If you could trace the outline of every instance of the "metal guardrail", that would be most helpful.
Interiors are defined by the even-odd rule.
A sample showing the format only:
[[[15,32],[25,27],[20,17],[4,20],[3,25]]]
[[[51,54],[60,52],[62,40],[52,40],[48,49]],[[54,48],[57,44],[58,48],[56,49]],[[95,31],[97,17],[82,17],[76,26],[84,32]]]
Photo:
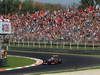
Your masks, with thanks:
[[[96,50],[94,49],[100,50],[100,43],[96,43],[94,42],[90,43],[84,42],[85,43],[79,42],[73,42],[59,41],[38,41],[40,40],[36,41],[22,41],[24,40],[20,41],[13,41],[3,42],[1,39],[0,43],[1,41],[1,45],[13,46],[20,47],[25,47],[38,48],[55,48],[68,49],[85,49],[85,50],[89,49]]]

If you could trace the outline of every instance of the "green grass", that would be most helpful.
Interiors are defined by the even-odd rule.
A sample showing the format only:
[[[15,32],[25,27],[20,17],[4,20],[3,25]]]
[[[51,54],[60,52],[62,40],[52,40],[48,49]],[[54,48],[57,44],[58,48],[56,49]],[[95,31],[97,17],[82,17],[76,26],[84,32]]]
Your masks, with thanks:
[[[30,65],[36,62],[36,61],[31,59],[20,57],[12,56],[8,56],[7,59],[7,65],[3,66],[0,66],[0,68],[10,68],[19,67],[23,66]]]

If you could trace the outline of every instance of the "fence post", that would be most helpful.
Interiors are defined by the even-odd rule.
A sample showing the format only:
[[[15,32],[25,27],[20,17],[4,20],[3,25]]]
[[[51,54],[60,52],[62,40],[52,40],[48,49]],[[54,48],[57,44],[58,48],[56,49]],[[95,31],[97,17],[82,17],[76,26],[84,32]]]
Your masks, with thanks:
[[[45,44],[47,44],[45,40],[44,43],[44,47],[46,48],[47,45]]]
[[[77,42],[77,49],[79,49],[79,42]]]
[[[50,44],[50,45],[52,49],[52,44],[53,44],[51,39]]]
[[[28,48],[29,46],[29,40],[28,42]]]
[[[9,49],[9,47],[7,45],[6,48],[7,52]]]
[[[72,49],[72,43],[70,41],[70,49]]]
[[[33,48],[35,45],[34,40],[33,42]]]
[[[24,46],[24,39],[22,40],[23,42],[23,48]]]
[[[94,40],[93,43],[93,51],[95,49],[94,46]]]
[[[38,40],[39,49],[41,47],[40,44],[40,40]]]
[[[65,47],[65,42],[63,42],[63,50]]]
[[[85,50],[87,46],[87,45],[86,41],[85,44]]]

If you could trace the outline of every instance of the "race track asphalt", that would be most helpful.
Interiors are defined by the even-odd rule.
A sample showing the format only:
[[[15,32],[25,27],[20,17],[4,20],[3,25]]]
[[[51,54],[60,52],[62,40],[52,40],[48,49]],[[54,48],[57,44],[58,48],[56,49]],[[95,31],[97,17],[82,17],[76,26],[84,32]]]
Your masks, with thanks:
[[[39,65],[41,66],[31,67],[26,69],[12,70],[13,71],[0,72],[0,75],[22,75],[30,73],[44,72],[49,71],[53,71],[65,69],[75,69],[87,67],[100,66],[100,57],[86,56],[72,55],[60,55],[62,59],[62,64],[54,65]],[[42,59],[44,60],[49,58],[50,56],[51,58],[51,54],[36,53],[28,53],[20,52],[22,53],[18,52],[9,52],[9,55],[16,55],[21,56],[32,57]]]

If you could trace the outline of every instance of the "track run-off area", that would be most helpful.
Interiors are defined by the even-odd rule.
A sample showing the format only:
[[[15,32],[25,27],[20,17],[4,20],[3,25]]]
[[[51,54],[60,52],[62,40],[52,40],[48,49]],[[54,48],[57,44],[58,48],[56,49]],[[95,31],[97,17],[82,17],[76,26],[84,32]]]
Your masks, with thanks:
[[[64,70],[68,70],[72,69],[76,70],[82,68],[87,68],[91,67],[100,66],[100,57],[91,56],[87,56],[73,55],[64,55],[60,54],[60,56],[62,59],[62,64],[52,65],[41,65],[28,68],[22,69],[12,70],[10,71],[0,72],[0,75],[22,75],[26,74],[30,73],[28,74],[32,73],[35,74],[33,73],[46,72],[51,71]],[[27,57],[36,58],[44,60],[49,58],[49,56],[50,58],[52,54],[40,53],[34,53],[20,52],[14,52],[12,51],[7,53],[10,55],[24,56]]]
[[[27,68],[40,65],[44,62],[40,59],[34,58],[22,56],[8,55],[7,59],[6,60],[6,65],[4,66],[0,66],[0,72],[5,71],[15,70],[20,69]]]

